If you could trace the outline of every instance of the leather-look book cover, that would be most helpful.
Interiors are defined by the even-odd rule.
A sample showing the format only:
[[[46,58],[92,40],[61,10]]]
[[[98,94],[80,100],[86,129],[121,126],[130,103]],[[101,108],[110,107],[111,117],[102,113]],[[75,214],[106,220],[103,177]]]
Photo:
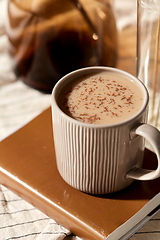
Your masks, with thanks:
[[[125,239],[130,236],[144,223],[157,211],[160,203],[160,178],[155,180],[142,182],[136,181],[129,187],[119,192],[108,195],[96,196],[87,194],[79,191],[71,187],[62,179],[57,170],[54,148],[52,129],[51,109],[49,108],[19,130],[0,142],[0,183],[2,184],[27,201],[36,207],[51,218],[70,230],[73,234],[77,235],[83,239],[93,240],[112,239]],[[146,149],[144,159],[144,164],[146,168],[156,168],[156,158],[155,154]]]

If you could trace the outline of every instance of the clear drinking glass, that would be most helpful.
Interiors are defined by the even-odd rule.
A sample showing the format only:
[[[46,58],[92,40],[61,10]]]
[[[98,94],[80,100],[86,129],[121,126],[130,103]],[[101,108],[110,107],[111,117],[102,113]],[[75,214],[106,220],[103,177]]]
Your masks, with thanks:
[[[160,129],[160,0],[137,0],[137,10],[138,8],[137,15],[137,74],[138,78],[142,80],[145,84],[149,91],[150,98],[149,109],[149,123]]]
[[[6,24],[6,28],[9,41],[9,48],[13,63],[15,73],[27,84],[38,89],[51,92],[54,85],[61,77],[70,72],[79,68],[98,65],[110,66],[114,66],[115,64],[117,52],[117,46],[116,25],[110,0],[8,0],[8,20]]]

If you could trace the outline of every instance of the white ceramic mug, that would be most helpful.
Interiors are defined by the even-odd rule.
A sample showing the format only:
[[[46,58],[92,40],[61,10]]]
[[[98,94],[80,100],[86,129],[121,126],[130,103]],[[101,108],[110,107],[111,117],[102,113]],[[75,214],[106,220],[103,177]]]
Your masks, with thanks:
[[[105,194],[118,191],[130,185],[135,179],[140,180],[151,180],[160,177],[160,132],[155,128],[147,124],[148,108],[149,95],[143,83],[135,77],[121,70],[104,67],[90,67],[88,68],[80,69],[70,73],[58,81],[53,90],[52,95],[52,108],[53,130],[57,165],[59,172],[63,179],[71,186],[82,191],[93,194]],[[69,82],[85,74],[96,73],[100,71],[114,72],[133,81],[138,83],[144,94],[144,104],[138,113],[129,119],[119,123],[107,125],[90,124],[78,121],[70,117],[62,111],[57,101],[62,90]],[[147,170],[141,168],[143,161],[143,155],[145,147],[145,139],[147,139],[153,147],[157,156],[158,166],[156,170]]]

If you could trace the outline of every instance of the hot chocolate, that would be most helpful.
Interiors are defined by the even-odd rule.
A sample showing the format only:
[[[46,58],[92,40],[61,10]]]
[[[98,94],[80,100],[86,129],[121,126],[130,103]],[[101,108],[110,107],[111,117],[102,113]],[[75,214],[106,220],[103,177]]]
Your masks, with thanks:
[[[99,124],[111,124],[124,121],[130,118],[138,113],[142,107],[144,100],[143,92],[142,91],[138,84],[130,80],[125,77],[119,76],[115,73],[102,72],[94,75],[82,76],[84,77],[75,81],[72,85],[68,86],[68,89],[61,93],[62,98],[61,103],[61,109],[67,114],[73,118],[86,123]]]

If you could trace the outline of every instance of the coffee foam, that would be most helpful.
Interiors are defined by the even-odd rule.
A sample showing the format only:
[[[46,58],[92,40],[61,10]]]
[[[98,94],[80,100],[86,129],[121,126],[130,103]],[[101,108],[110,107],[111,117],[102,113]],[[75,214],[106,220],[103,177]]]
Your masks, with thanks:
[[[123,76],[119,75],[115,73],[102,72],[94,75],[88,75],[78,79],[70,86],[68,86],[66,91],[62,93],[61,98],[62,96],[61,108],[66,114],[79,121],[92,124],[111,124],[121,122],[126,120],[137,114],[140,110],[144,102],[144,95],[142,90],[138,84]]]

